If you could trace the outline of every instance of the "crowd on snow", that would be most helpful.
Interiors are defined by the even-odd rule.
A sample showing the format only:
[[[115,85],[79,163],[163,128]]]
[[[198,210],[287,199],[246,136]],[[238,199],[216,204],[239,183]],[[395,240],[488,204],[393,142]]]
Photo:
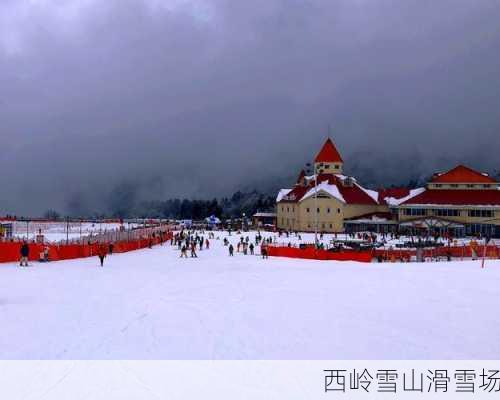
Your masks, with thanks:
[[[188,250],[190,253],[190,257],[197,258],[197,250],[202,251],[204,246],[208,250],[210,247],[210,240],[216,239],[220,240],[219,236],[215,237],[215,231],[210,231],[206,232],[202,230],[202,231],[181,230],[180,232],[176,233],[172,239],[172,245],[175,245],[180,252],[180,258],[188,258]],[[268,252],[267,248],[268,244],[272,243],[272,238],[264,239],[259,231],[251,243],[249,236],[241,236],[236,245],[236,251],[245,255],[254,255],[256,247],[260,245],[260,252],[263,258],[268,258]],[[224,236],[223,243],[228,249],[229,256],[234,256],[235,246]],[[231,230],[229,230],[227,235],[231,236]],[[236,234],[240,235],[242,231],[237,231]]]

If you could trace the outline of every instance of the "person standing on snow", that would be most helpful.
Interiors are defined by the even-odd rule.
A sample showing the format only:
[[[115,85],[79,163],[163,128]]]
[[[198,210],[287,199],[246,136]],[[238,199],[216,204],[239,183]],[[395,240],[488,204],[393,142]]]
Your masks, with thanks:
[[[263,259],[266,258],[268,258],[268,254],[267,245],[263,243],[261,246],[261,254]]]
[[[180,258],[188,258],[187,253],[187,249],[186,245],[182,245],[181,249],[181,253]]]
[[[29,253],[30,251],[29,246],[26,240],[24,240],[22,245],[20,249],[20,264],[21,268],[23,266],[28,267],[28,263]]]
[[[230,244],[228,250],[229,248],[229,256],[234,256],[234,248],[232,244]]]
[[[99,257],[101,267],[103,267],[104,260],[107,254],[107,249],[105,244],[100,244],[98,250],[98,259]]]
[[[191,246],[191,257],[193,258],[197,258],[196,249],[196,242],[194,241],[192,241]]]
[[[253,255],[254,255],[254,244],[252,243],[251,242],[249,246],[250,254]]]

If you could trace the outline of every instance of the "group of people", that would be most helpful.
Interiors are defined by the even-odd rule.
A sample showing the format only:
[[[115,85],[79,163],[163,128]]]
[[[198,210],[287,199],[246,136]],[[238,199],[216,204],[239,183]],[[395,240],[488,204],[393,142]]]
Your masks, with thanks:
[[[204,246],[208,250],[210,247],[210,243],[209,239],[214,236],[209,233],[209,238],[205,238],[206,237],[200,235],[196,232],[186,231],[182,230],[182,231],[174,235],[171,242],[172,245],[176,245],[178,249],[181,253],[179,258],[188,258],[188,251],[190,251],[191,258],[198,258],[197,249],[202,251]]]
[[[267,248],[268,244],[272,243],[272,238],[263,238],[259,231],[255,237],[255,244],[250,241],[250,236],[243,237],[242,235],[236,245],[236,249],[238,253],[243,253],[243,255],[254,255],[256,246],[260,244],[261,248],[261,254],[263,258],[268,258],[268,250]],[[232,243],[230,243],[228,239],[224,238],[223,245],[228,247],[229,255],[230,257],[234,256],[234,252],[235,248]],[[242,234],[239,231],[238,234]]]
[[[30,248],[28,243],[27,240],[23,240],[23,241],[20,248],[20,266],[23,267],[29,267]],[[49,246],[45,245],[42,251],[39,255],[39,262],[48,262],[50,261],[49,256]]]

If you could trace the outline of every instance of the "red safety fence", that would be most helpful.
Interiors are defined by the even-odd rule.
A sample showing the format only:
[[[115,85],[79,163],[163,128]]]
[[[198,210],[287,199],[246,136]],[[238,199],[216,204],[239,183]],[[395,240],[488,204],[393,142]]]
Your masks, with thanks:
[[[29,261],[36,261],[40,259],[40,255],[44,252],[45,247],[49,247],[49,261],[55,261],[66,260],[96,256],[99,247],[103,242],[91,242],[93,243],[71,244],[45,244],[29,243]],[[131,240],[126,240],[113,242],[113,253],[122,253],[145,248],[171,240],[173,237],[173,232],[169,231],[161,235],[157,235]],[[0,263],[13,262],[20,260],[20,250],[23,242],[0,242]],[[103,243],[109,247],[110,243]]]
[[[322,250],[315,249],[314,245],[302,248],[274,245],[267,246],[269,256],[309,259],[371,262],[373,258],[381,257],[385,260],[408,260],[416,256],[416,249],[385,249],[363,250],[359,251],[351,250],[340,250],[336,251]],[[481,258],[496,259],[500,258],[500,247],[492,245],[487,246],[474,246],[475,253],[474,255],[471,246],[448,246],[423,249],[422,256],[425,258],[445,258],[449,256],[455,258],[467,258],[476,257]]]
[[[500,258],[500,247],[492,245],[485,246],[483,245],[474,246],[475,253],[474,255],[472,246],[447,246],[431,248],[424,248],[423,251],[422,256],[426,258],[444,257],[463,258],[470,258],[474,256],[480,258],[484,255],[486,258],[495,259]],[[417,250],[413,248],[414,249],[374,249],[374,257],[381,257],[387,259],[399,259],[401,258],[406,259],[416,256]]]
[[[335,251],[321,250],[317,249],[313,246],[302,248],[282,246],[267,245],[268,256],[272,256],[305,259],[327,260],[348,261],[371,262],[373,257],[372,251],[365,251],[345,250]]]

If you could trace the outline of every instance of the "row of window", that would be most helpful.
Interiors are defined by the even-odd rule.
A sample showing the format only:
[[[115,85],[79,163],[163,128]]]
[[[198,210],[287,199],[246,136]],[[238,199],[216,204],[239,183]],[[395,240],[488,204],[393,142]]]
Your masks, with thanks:
[[[286,207],[286,212],[290,212],[291,209],[293,213],[294,211],[295,213],[295,207]],[[326,213],[328,213],[328,214],[332,212],[331,208],[326,208]],[[285,212],[285,208],[283,205],[281,208],[282,213],[283,212]],[[320,213],[321,211],[320,207],[317,208],[317,213]],[[306,208],[306,212],[309,213],[310,213],[310,208]],[[338,215],[341,211],[339,207],[337,210]]]
[[[466,234],[469,235],[475,235],[494,236],[495,234],[496,229],[495,225],[479,224],[468,224],[470,225],[466,225]]]
[[[468,212],[468,216],[470,217],[474,217],[489,218],[494,217],[494,211],[492,210],[469,210]]]
[[[442,217],[457,217],[461,215],[460,210],[454,209],[435,209],[431,210],[414,208],[408,208],[404,210],[404,215],[409,216],[424,216],[428,215],[427,210],[429,213],[431,215]],[[467,212],[469,217],[474,217],[489,218],[494,217],[494,210],[468,210]]]
[[[434,184],[434,187],[439,188],[447,187],[456,188],[462,187],[471,188],[493,188],[497,186],[494,184]]]
[[[318,168],[320,169],[329,169],[330,165],[326,164],[328,165],[325,165],[321,167]],[[335,169],[339,169],[339,165],[338,164],[334,164],[333,167]]]
[[[446,217],[455,217],[460,216],[460,210],[454,209],[437,209],[432,211],[435,216]]]
[[[326,208],[326,213],[331,213],[331,209],[330,208]],[[306,208],[306,212],[309,213],[310,213],[310,208]],[[317,213],[320,213],[321,211],[319,207],[317,209]],[[341,211],[339,207],[337,210],[338,215]]]
[[[288,219],[282,218],[282,225],[290,227],[294,225],[295,221],[293,218],[290,224],[290,219]],[[322,224],[318,224],[318,227],[321,227],[321,229],[326,229],[328,226],[331,230],[333,228],[333,224],[329,223],[331,224],[320,223]],[[308,228],[312,228],[311,223],[308,223]],[[285,223],[286,221],[286,225]]]

